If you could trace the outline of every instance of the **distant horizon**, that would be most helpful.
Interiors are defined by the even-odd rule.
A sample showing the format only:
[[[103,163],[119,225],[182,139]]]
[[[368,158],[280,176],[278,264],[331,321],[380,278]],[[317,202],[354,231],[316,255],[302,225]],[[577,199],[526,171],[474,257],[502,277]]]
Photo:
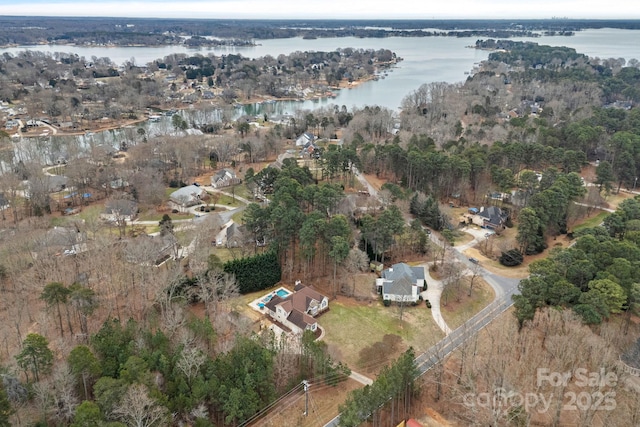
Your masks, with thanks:
[[[640,22],[640,17],[636,18],[583,18],[561,17],[534,17],[482,18],[476,17],[472,18],[468,17],[450,18],[352,18],[330,17],[325,18],[315,17],[311,18],[281,17],[246,18],[196,17],[167,17],[145,16],[112,16],[84,15],[86,16],[74,15],[6,15],[0,14],[0,18],[26,18],[30,19],[47,18],[72,19],[94,18],[105,19],[128,19],[151,20],[186,20],[205,21],[209,20],[232,21],[311,21],[324,21],[375,22],[395,22],[402,21],[406,22],[437,21],[467,21],[471,22],[486,21],[576,21],[603,22]]]
[[[289,20],[483,20],[535,19],[542,20],[564,17],[573,20],[640,20],[640,2],[613,0],[606,2],[599,0],[540,0],[536,2],[519,2],[511,0],[452,0],[436,5],[410,0],[397,0],[390,2],[383,0],[354,0],[347,2],[340,0],[301,0],[294,2],[287,0],[273,0],[267,3],[260,0],[188,0],[184,1],[162,0],[139,0],[135,1],[111,0],[92,2],[76,0],[31,0],[27,6],[14,0],[0,0],[0,16],[11,17],[67,17],[71,18],[92,17],[133,19],[138,18],[161,19],[242,19]]]

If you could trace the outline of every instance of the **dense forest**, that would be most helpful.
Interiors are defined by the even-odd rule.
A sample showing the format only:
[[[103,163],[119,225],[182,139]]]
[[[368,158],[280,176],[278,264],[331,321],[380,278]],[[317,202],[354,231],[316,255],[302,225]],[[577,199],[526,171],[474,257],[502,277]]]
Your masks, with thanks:
[[[516,297],[516,313],[521,325],[528,320],[532,320],[537,308],[548,306],[568,307],[580,315],[586,324],[598,324],[612,315],[626,312],[627,323],[632,313],[637,313],[640,306],[640,279],[637,275],[638,270],[635,266],[640,262],[636,225],[639,219],[640,200],[635,198],[623,201],[617,211],[606,218],[602,227],[580,230],[575,243],[571,248],[553,251],[548,258],[533,263],[530,267],[531,277],[521,281],[519,286],[522,294]]]

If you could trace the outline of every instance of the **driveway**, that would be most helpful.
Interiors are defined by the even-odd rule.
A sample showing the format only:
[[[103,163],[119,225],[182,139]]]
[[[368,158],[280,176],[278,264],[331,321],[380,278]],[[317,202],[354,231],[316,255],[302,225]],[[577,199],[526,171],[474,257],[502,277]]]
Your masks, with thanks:
[[[433,319],[441,330],[447,335],[451,333],[451,329],[446,323],[442,316],[440,304],[441,295],[444,287],[442,281],[432,278],[429,274],[429,269],[433,262],[428,262],[430,263],[421,264],[425,270],[425,277],[428,276],[427,283],[427,290],[420,293],[424,301],[427,300],[431,303],[431,311]]]
[[[491,230],[487,229],[483,229],[477,226],[468,225],[460,230],[473,236],[474,239],[462,245],[455,246],[454,249],[459,252],[463,252],[490,237],[496,233]]]

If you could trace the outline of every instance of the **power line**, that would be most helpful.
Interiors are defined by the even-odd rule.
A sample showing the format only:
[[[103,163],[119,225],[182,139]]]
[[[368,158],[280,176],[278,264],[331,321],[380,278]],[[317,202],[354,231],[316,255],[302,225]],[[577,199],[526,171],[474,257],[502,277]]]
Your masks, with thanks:
[[[270,404],[239,425],[239,427],[243,427],[254,421],[268,411],[274,406],[278,404],[281,401],[285,399],[292,394],[297,391],[302,387],[302,382],[288,392],[283,395]]]

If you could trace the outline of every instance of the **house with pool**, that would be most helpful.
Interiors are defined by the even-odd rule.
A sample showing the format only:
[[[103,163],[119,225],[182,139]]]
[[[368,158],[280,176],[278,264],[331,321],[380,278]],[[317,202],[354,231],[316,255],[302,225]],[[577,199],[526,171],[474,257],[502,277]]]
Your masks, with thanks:
[[[264,304],[263,308],[269,316],[275,321],[290,329],[294,333],[301,334],[306,330],[316,331],[318,327],[316,317],[329,309],[328,297],[321,294],[311,287],[303,285],[297,280],[293,293],[289,293],[286,289],[282,288],[271,294],[270,298]],[[285,292],[289,294],[284,295]]]

